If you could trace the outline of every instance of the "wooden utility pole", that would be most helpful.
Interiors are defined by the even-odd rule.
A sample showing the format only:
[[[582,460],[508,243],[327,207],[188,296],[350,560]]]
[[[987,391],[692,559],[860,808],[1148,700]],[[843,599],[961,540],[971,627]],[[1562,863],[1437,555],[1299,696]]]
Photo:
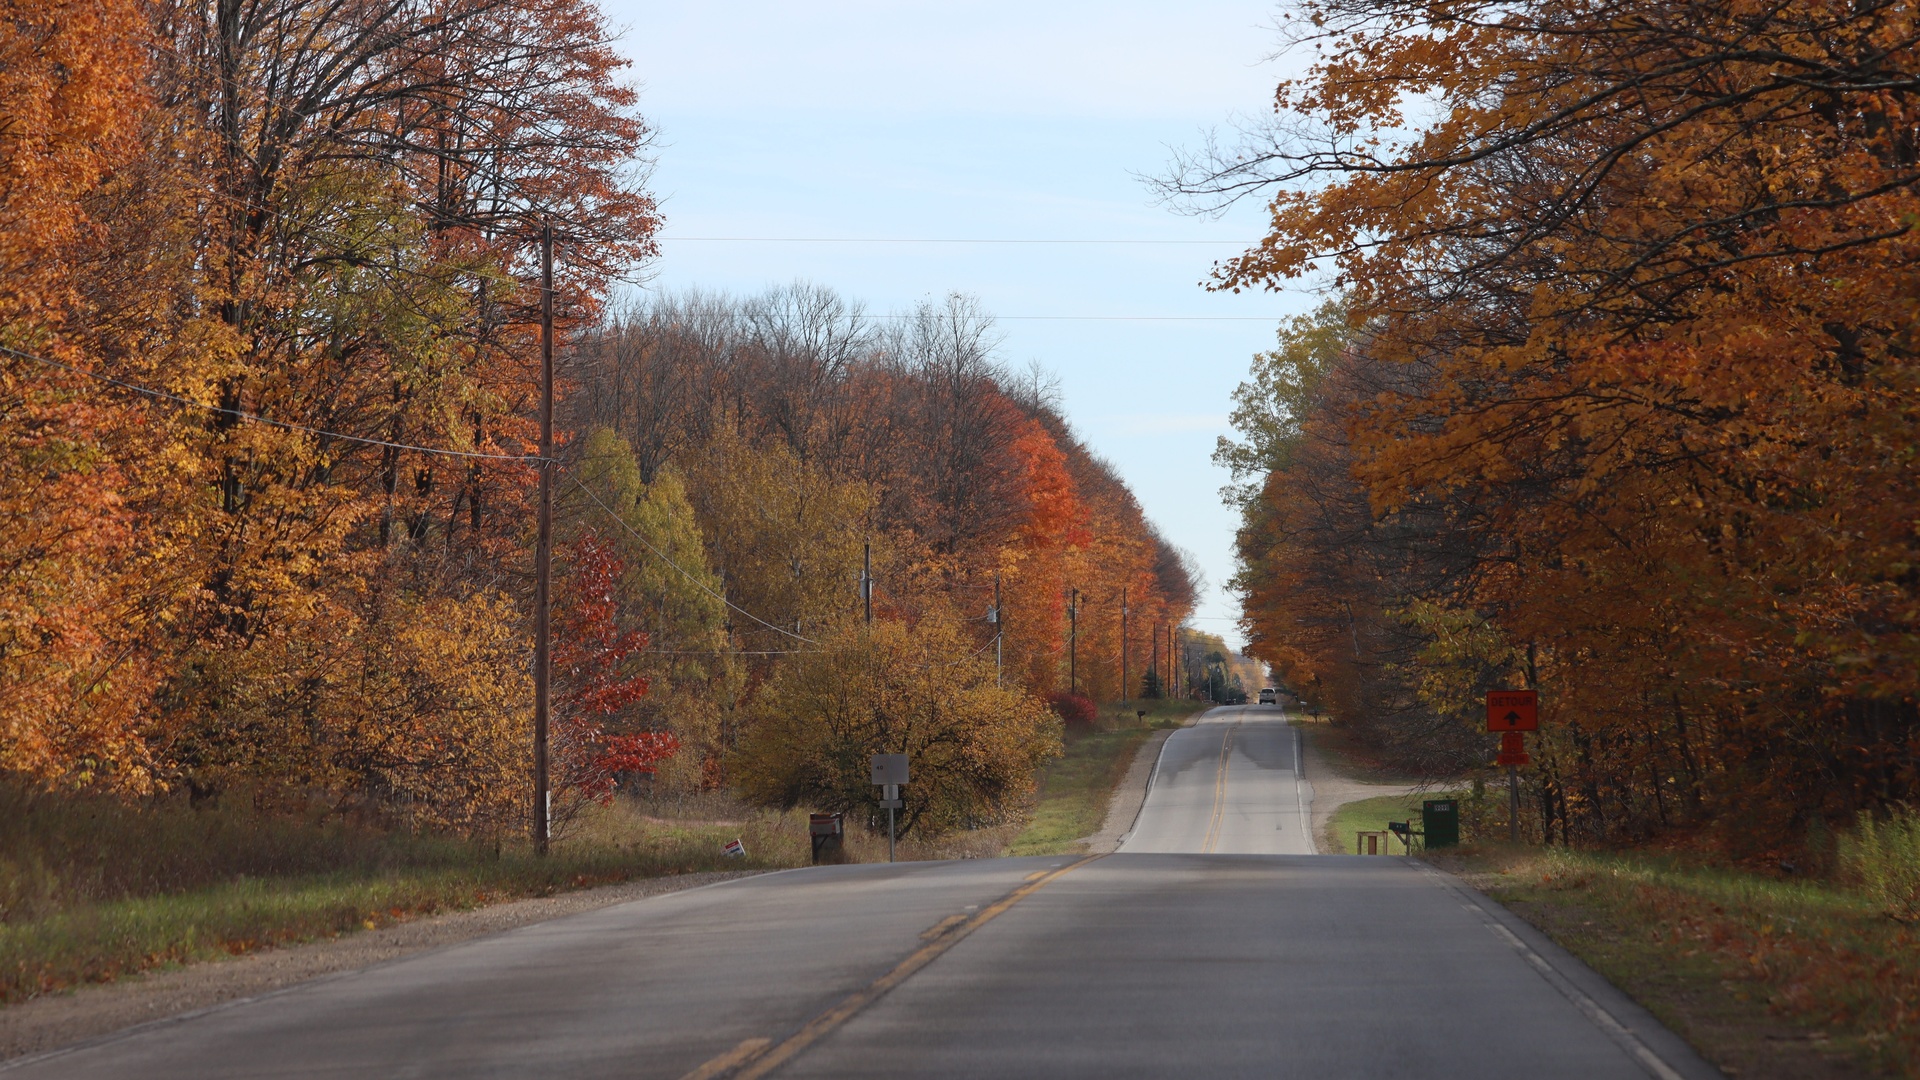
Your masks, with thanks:
[[[554,380],[552,228],[548,223],[541,231],[541,394],[540,415],[538,517],[535,562],[534,634],[534,774],[533,835],[536,854],[546,856],[550,846],[551,802],[549,756],[550,698],[550,590],[552,539],[553,384]]]
[[[1128,599],[1127,588],[1123,585],[1121,598],[1122,646],[1122,694],[1123,702],[1131,701],[1128,660]]]
[[[864,620],[866,624],[870,625],[872,621],[872,602],[871,545],[869,540],[863,544],[862,592],[864,608]]]
[[[1077,694],[1077,588],[1070,589],[1069,617],[1070,621],[1070,688],[1072,693]]]
[[[1173,636],[1181,648],[1181,698],[1187,698],[1194,682],[1194,674],[1190,669],[1192,665],[1192,657],[1187,656],[1187,634],[1183,634],[1178,625],[1173,630]]]

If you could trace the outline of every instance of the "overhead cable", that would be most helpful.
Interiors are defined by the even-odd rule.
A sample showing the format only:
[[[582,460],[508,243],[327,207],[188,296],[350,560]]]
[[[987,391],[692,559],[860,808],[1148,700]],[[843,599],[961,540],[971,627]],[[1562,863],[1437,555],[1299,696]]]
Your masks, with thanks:
[[[0,345],[1,353],[85,377],[151,398],[218,415],[280,429],[378,447],[413,451],[426,454],[456,458],[507,461],[525,464],[550,463],[554,460],[534,455],[517,455],[453,450],[363,437],[289,422],[197,401],[180,395],[140,385],[23,351]]]
[[[633,528],[615,511],[604,503],[580,478],[569,471],[568,479],[622,528],[656,556],[710,596],[718,600],[728,608],[775,632],[811,645],[823,645],[823,643],[771,623],[735,604],[680,565],[654,545],[649,539]]]
[[[1114,239],[1032,238],[905,238],[870,237],[750,237],[661,235],[654,238],[662,242],[681,241],[696,242],[771,243],[980,245],[1200,245],[1250,247],[1258,242],[1229,239],[1154,239],[1136,238]]]

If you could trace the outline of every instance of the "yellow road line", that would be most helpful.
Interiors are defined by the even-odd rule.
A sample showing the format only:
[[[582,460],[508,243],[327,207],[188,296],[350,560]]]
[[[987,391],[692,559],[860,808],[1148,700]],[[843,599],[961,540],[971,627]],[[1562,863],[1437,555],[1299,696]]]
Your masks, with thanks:
[[[968,916],[961,914],[956,914],[947,917],[927,930],[922,932],[920,936],[921,940],[929,941],[942,936],[959,924],[965,922]],[[1034,880],[1031,877],[1025,880]]]
[[[1237,724],[1227,729],[1224,736],[1218,763],[1214,803],[1207,833],[1203,843],[1202,853],[1212,853],[1218,841],[1224,815],[1228,765],[1234,731],[1238,728]]]
[[[705,1064],[681,1080],[714,1080],[739,1066],[732,1080],[756,1080],[769,1074],[842,1025],[945,952],[974,931],[1052,881],[1104,855],[1090,855],[1029,881],[911,954],[887,974],[811,1020],[793,1035],[763,1053],[756,1052],[737,1058],[747,1044]],[[948,925],[950,918],[935,927]]]
[[[714,1080],[733,1069],[750,1062],[766,1051],[772,1044],[772,1040],[765,1038],[751,1038],[743,1041],[730,1051],[712,1059],[686,1075],[681,1080]]]

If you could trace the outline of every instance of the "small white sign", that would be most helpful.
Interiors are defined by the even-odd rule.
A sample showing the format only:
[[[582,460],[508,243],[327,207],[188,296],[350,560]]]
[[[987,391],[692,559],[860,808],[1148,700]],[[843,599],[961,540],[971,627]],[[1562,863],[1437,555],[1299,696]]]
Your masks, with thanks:
[[[908,757],[904,754],[876,754],[870,758],[871,783],[878,785],[896,785],[909,783]]]

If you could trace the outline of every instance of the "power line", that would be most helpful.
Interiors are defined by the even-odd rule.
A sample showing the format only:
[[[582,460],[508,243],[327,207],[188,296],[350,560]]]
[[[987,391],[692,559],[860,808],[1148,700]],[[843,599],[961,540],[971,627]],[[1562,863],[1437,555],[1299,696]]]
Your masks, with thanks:
[[[73,366],[30,353],[0,345],[0,352],[12,356],[85,377],[155,399],[231,418],[284,430],[337,439],[364,445],[410,451],[455,458],[506,461],[536,465],[554,460],[534,455],[514,455],[453,450],[368,438],[302,425],[196,401],[188,398]]]
[[[718,600],[728,608],[771,630],[811,645],[825,645],[823,643],[788,630],[767,621],[728,600],[722,593],[717,592],[660,550],[642,534],[633,528],[616,512],[605,504],[580,478],[569,471],[568,479],[622,528],[656,556],[710,596]]]
[[[990,315],[990,321],[1109,321],[1132,322],[1218,322],[1251,321],[1267,323],[1277,322],[1280,316],[1179,316],[1059,315],[1014,315],[1010,316]],[[916,313],[894,313],[877,315],[862,313],[861,318],[884,319],[915,319],[923,317]]]
[[[1259,241],[1182,239],[961,238],[814,237],[656,236],[662,242],[772,243],[925,245],[1117,245],[1222,246],[1251,247]]]
[[[0,344],[1,353],[92,379],[152,398],[216,414],[285,430],[339,439],[360,444],[459,458],[515,461],[526,464],[557,464],[557,460],[533,455],[507,455],[460,451],[373,439],[301,425],[203,403],[177,395],[83,369]],[[772,630],[808,644],[824,644],[768,622],[726,599],[660,551],[644,536],[632,528],[603,502],[577,476],[567,477],[618,524],[663,561],[727,607]],[[648,653],[682,655],[789,655],[816,652],[821,650],[639,650]]]
[[[749,656],[821,655],[832,652],[832,650],[740,650],[736,649],[714,650],[635,649],[634,654],[655,655],[701,656],[729,656],[734,655]]]
[[[824,643],[793,632],[771,623],[734,603],[699,579],[664,553],[642,534],[627,524],[623,518],[597,496],[585,482],[569,471],[568,479],[621,528],[636,539],[649,551],[703,591],[732,610],[775,632],[822,648],[815,650],[726,650],[731,654],[768,656],[831,653],[836,651]],[[921,669],[958,665],[978,657],[995,643],[990,642],[966,656],[949,661],[909,665]],[[684,655],[722,655],[720,651],[658,650],[639,650],[643,652]]]

